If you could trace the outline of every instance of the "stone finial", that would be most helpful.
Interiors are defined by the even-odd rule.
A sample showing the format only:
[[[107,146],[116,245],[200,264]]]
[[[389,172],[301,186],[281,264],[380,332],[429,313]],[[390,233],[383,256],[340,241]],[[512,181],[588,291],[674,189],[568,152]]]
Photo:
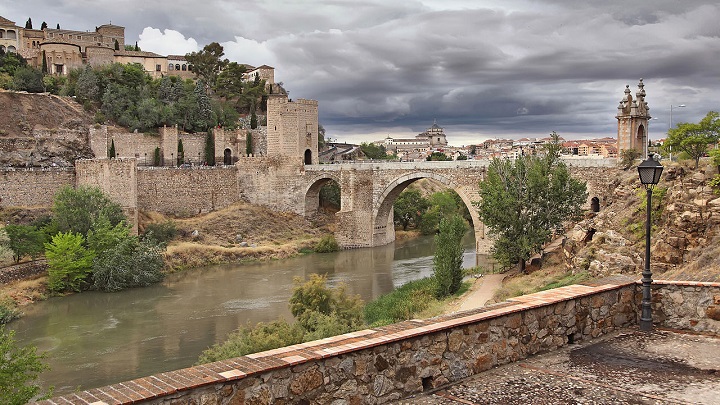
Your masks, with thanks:
[[[639,98],[644,98],[646,94],[644,87],[643,79],[641,77],[639,80],[638,87],[639,89],[636,95]]]

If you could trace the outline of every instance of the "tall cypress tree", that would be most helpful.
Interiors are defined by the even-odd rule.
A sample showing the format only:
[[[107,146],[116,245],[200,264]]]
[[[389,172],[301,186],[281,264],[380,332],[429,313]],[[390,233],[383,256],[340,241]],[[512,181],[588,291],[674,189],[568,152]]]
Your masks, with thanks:
[[[156,147],[154,151],[153,166],[161,166],[161,162],[160,149],[159,147]]]
[[[258,121],[256,113],[254,109],[253,109],[250,122],[251,129],[256,129],[258,125]]]
[[[43,30],[47,29],[47,24],[44,20],[41,25],[41,30]]]
[[[25,29],[33,29],[32,25],[32,21],[31,18],[27,18],[29,19],[27,20],[25,25]]]
[[[177,164],[179,165],[183,163],[184,161],[184,149],[182,139],[178,139],[177,154]]]
[[[111,158],[115,158],[116,156],[116,152],[114,142],[114,138],[111,142],[111,145],[108,151],[108,157]]]
[[[208,129],[207,134],[205,145],[205,160],[208,165],[215,165],[215,150],[214,137],[212,129]]]
[[[45,50],[43,50],[42,55],[42,66],[41,71],[44,75],[48,73],[48,68],[46,54]]]
[[[250,156],[252,153],[253,155],[252,133],[248,131],[246,135],[246,155]]]

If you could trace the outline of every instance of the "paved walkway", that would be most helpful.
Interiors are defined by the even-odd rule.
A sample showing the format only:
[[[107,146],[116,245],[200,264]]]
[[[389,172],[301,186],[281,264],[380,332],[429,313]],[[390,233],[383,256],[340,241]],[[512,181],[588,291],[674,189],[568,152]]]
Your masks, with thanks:
[[[436,391],[396,402],[403,405],[418,404],[440,405],[481,404],[720,404],[720,338],[667,331],[655,331],[649,334],[634,330],[626,331],[586,343],[569,345],[560,350],[495,368]]]
[[[470,292],[464,297],[456,311],[463,311],[473,309],[484,306],[490,299],[492,299],[495,293],[502,285],[502,280],[505,278],[506,274],[487,274],[480,277],[475,280]]]

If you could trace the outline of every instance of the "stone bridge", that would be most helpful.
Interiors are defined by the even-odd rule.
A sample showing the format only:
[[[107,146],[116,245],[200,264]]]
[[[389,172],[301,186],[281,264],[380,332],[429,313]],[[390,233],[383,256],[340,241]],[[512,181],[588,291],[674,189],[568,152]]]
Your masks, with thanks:
[[[331,181],[337,182],[341,192],[341,206],[337,216],[336,239],[341,246],[347,248],[373,247],[388,244],[395,239],[392,207],[399,194],[414,181],[425,178],[436,180],[457,192],[468,208],[472,218],[476,244],[476,253],[487,253],[491,244],[473,203],[479,200],[478,185],[484,178],[489,161],[485,160],[438,162],[359,162],[325,165],[304,165],[300,159],[273,157],[258,157],[254,158],[241,158],[237,165],[241,196],[249,202],[264,205],[279,211],[291,211],[308,217],[317,212],[319,205],[319,194],[321,187]],[[615,159],[577,159],[566,161],[575,174],[588,181],[589,196],[588,207],[592,198],[603,194],[608,179],[614,178],[606,170],[614,170]],[[573,170],[573,166],[584,170]]]

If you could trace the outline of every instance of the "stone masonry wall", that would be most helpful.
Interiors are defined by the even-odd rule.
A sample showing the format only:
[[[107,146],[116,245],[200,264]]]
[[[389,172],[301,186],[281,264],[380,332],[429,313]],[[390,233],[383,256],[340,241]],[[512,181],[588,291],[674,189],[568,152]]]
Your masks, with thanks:
[[[699,332],[720,333],[720,284],[699,282],[683,282],[656,280],[653,287],[652,299],[653,305],[653,320],[664,327]]]
[[[48,207],[52,205],[53,198],[56,192],[63,186],[75,186],[75,173],[73,169],[9,169],[7,168],[0,171],[0,205],[5,206]]]
[[[551,351],[570,343],[598,337],[635,324],[637,319],[636,284],[632,281],[618,281],[596,286],[574,285],[520,297],[491,306],[426,320],[414,320],[372,329],[368,329],[306,343],[155,375],[40,402],[44,404],[70,403],[75,404],[95,403],[118,404],[140,403],[163,404],[195,403],[212,404],[361,404],[380,404],[400,399],[427,389],[439,387],[502,364],[523,359],[533,354]]]
[[[139,209],[181,216],[186,216],[220,209],[239,201],[237,168],[233,166],[225,167],[195,166],[190,168],[158,167],[139,168],[137,172],[138,207]]]

